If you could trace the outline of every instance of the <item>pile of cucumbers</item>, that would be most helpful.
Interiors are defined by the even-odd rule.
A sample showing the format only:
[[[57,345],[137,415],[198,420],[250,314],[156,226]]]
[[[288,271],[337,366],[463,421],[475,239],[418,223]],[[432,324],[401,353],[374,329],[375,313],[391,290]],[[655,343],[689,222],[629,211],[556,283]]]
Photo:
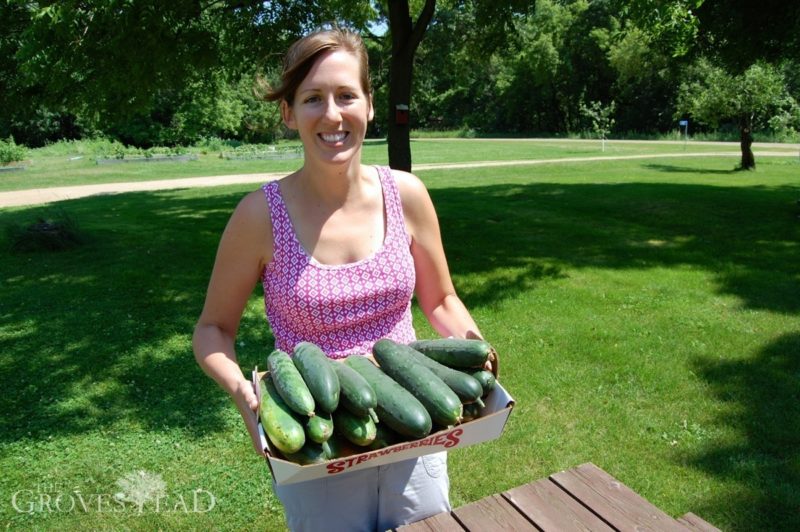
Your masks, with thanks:
[[[459,424],[479,417],[483,399],[495,386],[495,376],[482,368],[494,351],[486,341],[474,339],[443,339],[421,340],[406,345],[382,338],[372,348],[377,365],[365,356],[350,355],[342,362],[330,360],[319,347],[309,342],[298,343],[291,356],[280,350],[273,351],[267,358],[268,374],[260,381],[261,391],[260,418],[268,439],[287,459],[302,464],[317,463],[395,444],[402,441],[423,438],[435,430]]]

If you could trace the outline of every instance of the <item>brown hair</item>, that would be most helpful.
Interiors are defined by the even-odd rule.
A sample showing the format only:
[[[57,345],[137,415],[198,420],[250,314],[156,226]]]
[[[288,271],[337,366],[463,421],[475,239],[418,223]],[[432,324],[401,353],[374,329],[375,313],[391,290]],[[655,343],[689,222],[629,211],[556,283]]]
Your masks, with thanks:
[[[353,54],[360,62],[360,79],[361,87],[365,94],[371,94],[371,88],[367,50],[359,35],[349,30],[336,27],[328,29],[318,30],[301,38],[292,44],[284,57],[280,85],[276,88],[267,91],[265,98],[269,101],[285,100],[289,105],[293,105],[295,92],[320,56],[329,51],[343,51]]]

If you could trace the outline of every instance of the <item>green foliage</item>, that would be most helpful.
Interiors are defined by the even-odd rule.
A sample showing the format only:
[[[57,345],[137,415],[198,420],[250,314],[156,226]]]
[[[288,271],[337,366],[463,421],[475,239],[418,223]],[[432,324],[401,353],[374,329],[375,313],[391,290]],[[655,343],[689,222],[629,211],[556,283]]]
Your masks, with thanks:
[[[176,0],[162,6],[142,1],[70,0],[54,3],[12,1],[0,3],[4,29],[0,42],[0,77],[10,79],[11,95],[0,94],[0,104],[15,103],[0,106],[0,134],[6,134],[15,119],[30,130],[32,111],[40,106],[68,117],[78,117],[97,130],[143,148],[158,144],[192,143],[202,136],[218,136],[260,141],[276,139],[277,114],[273,106],[268,108],[251,94],[253,71],[276,65],[290,42],[322,21],[341,20],[359,29],[375,14],[369,2],[342,1],[320,3],[310,0],[287,3],[262,2],[233,5],[227,2],[197,2],[193,0]],[[54,137],[46,136],[39,144]]]
[[[732,121],[741,127],[746,127],[751,130],[765,127],[772,123],[779,127],[782,116],[784,127],[792,127],[793,122],[792,113],[796,113],[797,103],[788,91],[783,75],[778,69],[767,63],[759,62],[752,65],[740,75],[733,75],[703,57],[687,70],[687,81],[681,84],[678,95],[677,108],[678,114],[690,115],[699,122],[717,128],[726,121]]]
[[[773,133],[774,139],[778,142],[797,142],[800,137],[800,105],[795,99],[790,99],[778,109],[777,113],[768,120],[768,127]]]
[[[587,104],[581,103],[581,113],[583,117],[587,119],[594,134],[601,139],[606,139],[608,135],[612,130],[615,123],[614,114],[616,110],[616,105],[613,101],[606,105],[598,101],[594,101]]]
[[[800,56],[800,3],[781,0],[704,0],[694,13],[700,23],[696,49],[706,54],[713,54],[734,74],[739,74],[759,60],[775,64],[787,59],[795,59]]]
[[[0,164],[8,164],[14,162],[23,160],[26,155],[26,148],[16,144],[13,138],[9,136],[7,140],[0,139]]]
[[[365,31],[373,76],[376,117],[368,132],[375,137],[386,136],[391,34],[373,35],[365,29],[385,26],[389,2],[299,0],[295,2],[203,2],[176,0],[163,7],[139,0],[103,0],[50,2],[0,1],[4,32],[0,32],[0,138],[11,136],[28,147],[39,147],[58,140],[105,136],[135,147],[191,145],[211,137],[249,143],[273,143],[287,137],[276,105],[263,102],[252,90],[257,73],[274,81],[283,52],[292,40],[327,20]],[[800,97],[799,68],[789,66],[800,44],[799,4],[774,0],[755,3],[744,0],[537,0],[438,0],[434,17],[416,54],[411,103],[411,127],[436,130],[471,130],[479,134],[579,135],[582,127],[581,102],[615,100],[617,129],[639,135],[665,133],[673,129],[679,88],[687,78],[682,67],[702,51],[734,79],[760,58],[783,70],[789,92],[795,103]],[[773,116],[757,122],[777,138],[791,138],[798,128],[792,102],[780,96]],[[415,0],[409,6],[412,17],[418,16],[426,2]]]
[[[705,0],[618,0],[620,18],[631,20],[635,27],[646,32],[649,41],[653,42],[659,49],[665,49],[674,57],[679,57],[687,54],[693,47],[700,28],[700,23],[696,15],[696,9],[703,4]]]

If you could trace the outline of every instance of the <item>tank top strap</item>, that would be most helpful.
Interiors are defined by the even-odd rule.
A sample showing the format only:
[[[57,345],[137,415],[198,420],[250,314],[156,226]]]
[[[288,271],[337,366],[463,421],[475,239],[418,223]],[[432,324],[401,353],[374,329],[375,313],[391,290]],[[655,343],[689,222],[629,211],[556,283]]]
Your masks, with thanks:
[[[274,246],[274,253],[280,253],[281,250],[286,250],[291,249],[290,245],[290,241],[293,234],[293,228],[284,202],[279,187],[278,181],[272,181],[265,184],[261,187],[264,192],[270,212]]]
[[[379,166],[378,171],[384,193],[384,200],[386,204],[387,228],[387,237],[396,238],[401,242],[408,243],[410,238],[406,231],[405,222],[400,193],[393,173],[391,168],[387,166]]]

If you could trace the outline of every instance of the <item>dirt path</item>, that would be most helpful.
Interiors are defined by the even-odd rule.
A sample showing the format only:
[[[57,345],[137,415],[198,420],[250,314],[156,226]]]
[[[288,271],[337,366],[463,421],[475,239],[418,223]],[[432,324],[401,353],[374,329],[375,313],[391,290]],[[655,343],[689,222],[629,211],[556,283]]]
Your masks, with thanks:
[[[0,208],[42,204],[75,199],[87,196],[131,192],[220,186],[233,184],[262,183],[282,177],[287,174],[283,173],[257,173],[133,182],[126,182],[32,189],[0,192]],[[740,153],[730,152],[650,154],[642,155],[581,157],[531,160],[483,161],[456,163],[435,163],[414,165],[414,171],[512,166],[528,166],[544,164],[587,162],[609,160],[626,160],[697,157],[739,157]],[[796,150],[788,151],[768,151],[755,153],[756,157],[773,156],[789,157],[798,155]]]

